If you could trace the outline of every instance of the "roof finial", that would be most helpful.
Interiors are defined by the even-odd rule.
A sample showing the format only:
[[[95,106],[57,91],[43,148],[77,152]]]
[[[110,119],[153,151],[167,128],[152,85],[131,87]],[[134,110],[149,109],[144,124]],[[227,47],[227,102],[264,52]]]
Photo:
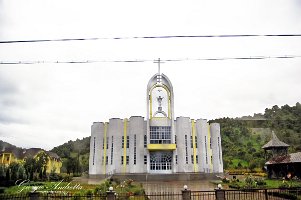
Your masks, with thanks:
[[[161,80],[161,75],[160,68],[160,64],[163,63],[160,59],[159,57],[158,60],[154,60],[154,63],[158,63],[158,71],[157,82],[159,82],[160,84]]]
[[[159,57],[157,60],[154,60],[154,63],[158,63],[158,74],[161,75],[160,70],[160,63],[163,63],[160,59]]]

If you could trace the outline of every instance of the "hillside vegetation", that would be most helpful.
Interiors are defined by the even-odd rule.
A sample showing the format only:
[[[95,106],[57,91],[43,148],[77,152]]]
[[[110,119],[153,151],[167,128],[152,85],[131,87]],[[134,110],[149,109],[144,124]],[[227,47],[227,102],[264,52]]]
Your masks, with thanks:
[[[213,122],[219,122],[221,126],[222,143],[224,164],[224,169],[260,169],[265,165],[264,152],[261,147],[270,140],[272,129],[276,133],[280,140],[290,145],[290,152],[301,151],[301,104],[297,102],[295,106],[286,105],[279,107],[276,105],[271,108],[266,108],[264,114],[255,114],[252,116],[237,118],[222,118],[210,121]],[[51,149],[64,159],[62,171],[70,172],[83,171],[87,171],[88,167],[89,147],[90,137],[86,137],[81,140],[70,141],[53,149]]]
[[[61,145],[53,148],[51,151],[56,153],[62,158],[63,164],[62,169],[61,167],[61,172],[79,174],[82,172],[84,172],[88,171],[89,161],[90,141],[90,137],[86,137],[82,139],[78,139],[75,141],[68,141],[68,142]]]
[[[257,167],[259,169],[263,167],[265,162],[263,149],[261,147],[271,139],[271,131],[273,130],[280,140],[290,145],[289,151],[292,152],[301,151],[301,104],[298,103],[294,106],[285,105],[280,107],[276,105],[271,108],[266,108],[264,114],[254,114],[254,116],[249,116],[235,119],[229,118],[224,118],[213,120],[211,122],[217,122],[221,124],[222,143],[224,166],[225,169],[248,169],[253,170]]]

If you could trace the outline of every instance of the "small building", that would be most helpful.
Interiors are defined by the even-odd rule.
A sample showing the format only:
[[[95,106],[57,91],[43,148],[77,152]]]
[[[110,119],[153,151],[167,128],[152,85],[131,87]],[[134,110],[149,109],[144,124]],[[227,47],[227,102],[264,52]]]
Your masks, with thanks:
[[[10,147],[3,149],[0,153],[0,164],[7,166],[14,162],[23,164],[27,158],[36,158],[39,154],[44,153],[47,155],[48,160],[46,166],[46,173],[50,173],[53,169],[56,173],[60,173],[60,170],[62,166],[62,163],[60,158],[56,153],[48,151],[46,151],[40,148],[21,149],[14,147]]]
[[[294,153],[288,154],[288,151],[289,145],[279,140],[275,133],[273,131],[272,133],[272,139],[266,144],[262,147],[265,151],[265,156],[268,161],[265,164],[269,178],[283,178],[283,177],[287,178],[296,177],[301,178],[301,152]]]

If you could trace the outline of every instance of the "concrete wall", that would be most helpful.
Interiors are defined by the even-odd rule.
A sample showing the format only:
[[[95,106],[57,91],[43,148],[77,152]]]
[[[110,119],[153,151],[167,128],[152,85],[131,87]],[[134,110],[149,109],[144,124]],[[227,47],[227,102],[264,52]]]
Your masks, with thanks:
[[[192,153],[190,144],[191,126],[190,118],[188,117],[177,117],[175,124],[176,129],[175,132],[177,136],[177,149],[178,165],[174,168],[176,168],[176,172],[192,172],[193,168],[192,164],[191,163],[191,157]],[[188,161],[188,165],[186,162],[186,152],[187,150]],[[187,137],[187,149],[186,147],[185,138],[185,134]]]
[[[126,121],[126,135],[130,137],[130,144],[125,153],[122,144],[122,137],[124,134],[125,120],[114,118],[109,120],[109,123],[95,122],[91,127],[90,153],[89,164],[89,175],[120,173],[147,173],[149,168],[149,151],[144,146],[144,135],[146,135],[149,143],[149,135],[147,135],[147,123],[143,117],[135,116]],[[214,123],[209,126],[206,120],[202,119],[195,120],[195,134],[197,137],[197,143],[196,154],[198,157],[198,163],[196,169],[192,162],[193,148],[191,148],[192,122],[189,117],[178,117],[174,122],[174,135],[171,140],[173,144],[175,139],[175,134],[177,138],[177,148],[173,152],[173,173],[197,172],[212,173],[222,173],[223,171],[222,152],[220,130],[219,124]],[[121,158],[124,155],[129,156],[129,165],[122,165]],[[171,125],[171,121],[163,121],[161,122],[154,122],[158,125]],[[136,164],[134,164],[134,139],[136,135]],[[186,153],[185,134],[187,137],[187,148],[188,164],[186,164]],[[104,164],[105,160],[103,158],[108,155],[108,165]],[[144,155],[147,155],[147,165],[144,164]],[[104,147],[108,146],[108,149],[103,149],[103,142],[105,142],[109,145],[104,144]],[[105,139],[105,126],[107,127],[106,136],[106,142]],[[113,145],[113,155],[112,153],[112,143]],[[210,137],[211,139],[211,149],[210,146]],[[113,156],[112,163],[111,162],[112,154]],[[176,162],[176,155],[177,157],[177,165]],[[126,137],[124,141],[126,144]],[[207,161],[206,158],[206,152],[207,154]],[[94,159],[94,166],[93,163],[93,157]]]
[[[129,173],[145,173],[146,171],[146,165],[144,165],[144,152],[145,154],[144,147],[144,136],[146,133],[144,118],[142,117],[134,116],[136,117],[131,117],[129,121],[129,126],[130,144],[130,150],[129,154],[130,156],[130,160]],[[136,164],[134,164],[134,139],[136,135]]]
[[[207,120],[203,119],[198,119],[196,122],[196,126],[198,138],[199,148],[198,147],[199,161],[199,171],[201,172],[208,173],[210,172],[211,160],[210,139],[209,124],[208,125]]]
[[[222,173],[223,171],[222,151],[221,146],[220,127],[221,126],[217,123],[212,123],[211,126],[211,132],[212,144],[212,148],[213,172],[216,173]]]
[[[104,123],[98,122],[94,122],[92,126],[91,127],[91,133],[90,148],[89,167],[89,174],[93,175],[100,174],[101,174],[101,163],[102,145],[101,141],[102,142],[104,127]],[[94,165],[93,162],[93,158],[94,160]],[[95,145],[95,149],[94,147]]]

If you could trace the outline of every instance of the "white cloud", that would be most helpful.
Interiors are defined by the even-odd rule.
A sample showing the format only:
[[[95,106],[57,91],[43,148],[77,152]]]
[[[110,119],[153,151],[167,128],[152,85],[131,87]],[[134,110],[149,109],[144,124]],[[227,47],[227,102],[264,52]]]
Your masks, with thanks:
[[[275,34],[300,33],[301,4],[296,1],[205,1],[107,1],[21,1],[12,0],[1,2],[0,13],[0,40],[46,39],[69,38],[145,36],[176,35],[237,34]],[[46,64],[24,65],[0,65],[0,139],[25,147],[40,147],[49,149],[71,139],[82,138],[90,135],[90,126],[93,121],[107,121],[112,117],[128,118],[133,115],[146,116],[146,85],[149,79],[157,70],[157,66],[151,62],[135,63],[119,63],[101,62],[86,64]],[[267,107],[274,105],[293,104],[300,100],[301,96],[298,90],[301,84],[299,77],[301,58],[289,59],[243,60],[211,61],[195,61],[167,62],[162,65],[161,71],[169,77],[174,87],[175,99],[175,116],[189,116],[193,118],[205,118],[210,119],[227,116],[233,117],[261,112]],[[287,55],[301,55],[300,43],[301,37],[246,37],[244,38],[204,38],[102,40],[88,41],[29,43],[0,44],[0,61],[60,61],[157,59],[171,59],[264,56]]]

